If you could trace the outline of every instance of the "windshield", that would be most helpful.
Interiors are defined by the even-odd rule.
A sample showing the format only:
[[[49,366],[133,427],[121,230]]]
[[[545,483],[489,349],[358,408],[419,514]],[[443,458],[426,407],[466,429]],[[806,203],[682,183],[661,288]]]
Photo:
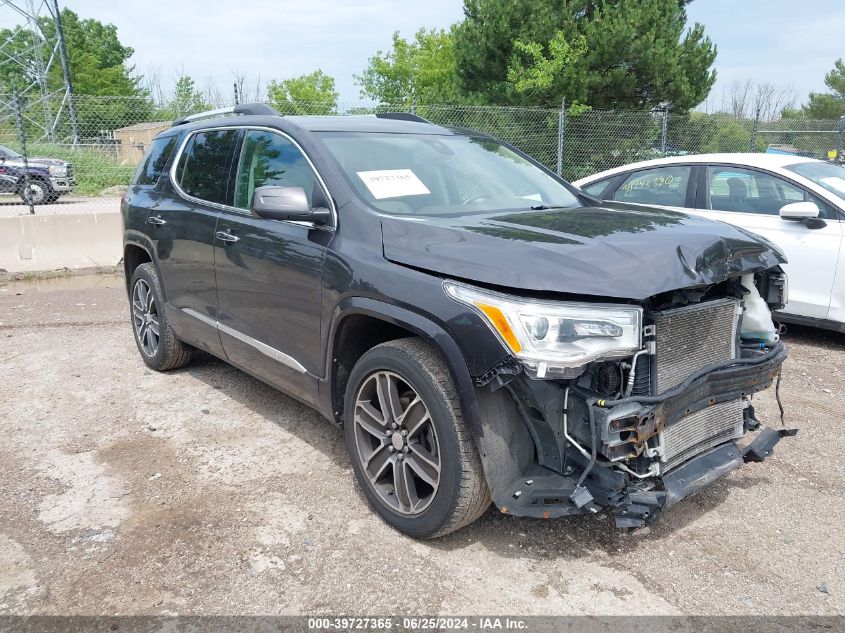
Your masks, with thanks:
[[[0,145],[0,156],[4,156],[10,158],[17,158],[21,157],[21,154],[5,146]]]
[[[818,162],[807,162],[787,166],[786,169],[794,172],[810,180],[845,201],[845,167],[835,165],[830,163]]]
[[[325,132],[319,134],[355,189],[372,206],[385,213],[430,216],[461,215],[510,210],[522,210],[580,206],[576,197],[562,184],[532,163],[496,141],[482,137],[385,133]]]

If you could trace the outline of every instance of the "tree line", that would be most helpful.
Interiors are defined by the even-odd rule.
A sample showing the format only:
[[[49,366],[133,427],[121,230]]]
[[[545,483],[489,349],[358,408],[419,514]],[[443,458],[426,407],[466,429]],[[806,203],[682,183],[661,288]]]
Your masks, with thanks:
[[[420,104],[496,105],[559,108],[564,104],[571,115],[590,110],[665,110],[684,116],[708,97],[714,83],[717,48],[700,23],[687,24],[687,0],[464,0],[464,18],[447,29],[423,29],[406,39],[394,32],[390,49],[377,51],[355,79],[363,99],[404,107]],[[83,133],[95,134],[104,119],[116,124],[171,118],[231,102],[233,94],[210,84],[201,89],[191,76],[181,72],[172,91],[165,95],[158,72],[141,75],[130,62],[134,49],[119,42],[116,26],[82,18],[66,7],[61,13],[75,93],[82,95],[136,97],[122,104],[93,102],[80,115]],[[845,65],[840,58],[825,78],[826,92],[812,93],[800,108],[768,85],[738,85],[726,114],[761,117],[761,102],[767,109],[762,118],[835,118],[845,115]],[[298,76],[249,85],[244,73],[234,77],[242,99],[268,101],[286,114],[336,112],[339,97],[334,78],[318,69]],[[2,29],[0,35],[6,50],[18,63],[0,65],[0,91],[22,90],[38,78],[36,56],[48,58],[56,35],[52,21],[48,16],[39,23],[47,42],[40,44],[30,30]],[[64,84],[59,64],[54,64],[47,79],[50,89],[60,90]]]

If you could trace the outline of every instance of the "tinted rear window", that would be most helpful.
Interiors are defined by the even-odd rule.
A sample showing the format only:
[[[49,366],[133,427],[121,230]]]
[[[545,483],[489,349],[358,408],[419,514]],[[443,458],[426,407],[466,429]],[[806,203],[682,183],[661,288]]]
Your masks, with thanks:
[[[215,131],[200,132],[191,137],[180,159],[176,174],[177,180],[183,191],[189,195],[206,201],[223,204],[228,204],[226,197],[229,161],[232,148],[238,136],[238,130],[219,130]]]
[[[168,136],[170,137],[159,138],[152,141],[144,159],[139,167],[133,184],[140,185],[155,185],[162,173],[172,152],[176,145],[179,136]]]

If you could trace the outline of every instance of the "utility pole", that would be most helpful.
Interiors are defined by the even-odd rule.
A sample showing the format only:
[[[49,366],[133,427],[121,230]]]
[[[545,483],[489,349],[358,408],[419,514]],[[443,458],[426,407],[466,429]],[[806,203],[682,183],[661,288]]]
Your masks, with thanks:
[[[72,142],[75,148],[79,142],[78,123],[73,91],[72,80],[69,65],[68,55],[65,42],[61,19],[61,13],[58,4],[58,0],[53,0],[53,16],[55,24],[61,65],[65,84],[65,97],[67,100],[68,112],[71,124],[72,134]]]
[[[6,40],[0,40],[0,68],[7,65],[17,69],[23,64],[27,69],[17,86],[19,103],[28,110],[40,102],[43,113],[43,129],[32,114],[26,116],[31,136],[37,140],[57,141],[56,134],[63,110],[67,105],[74,146],[78,141],[79,134],[76,105],[74,101],[68,54],[65,42],[58,0],[0,0],[0,21],[8,21],[11,16],[17,25],[7,30]],[[54,63],[61,64],[63,80],[63,86],[51,91],[49,77]],[[55,38],[52,32],[47,34],[42,29],[48,15],[55,28]],[[17,42],[27,42],[23,50],[18,46]],[[12,16],[2,15],[5,11],[12,11]],[[37,100],[33,98],[36,92],[41,94]]]

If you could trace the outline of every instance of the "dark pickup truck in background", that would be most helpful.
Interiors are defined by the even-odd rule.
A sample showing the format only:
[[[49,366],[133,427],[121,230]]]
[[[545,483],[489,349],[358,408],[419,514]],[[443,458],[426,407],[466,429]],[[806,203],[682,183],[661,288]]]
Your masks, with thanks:
[[[33,204],[47,204],[55,202],[62,195],[72,192],[77,187],[72,165],[65,160],[38,157],[27,158],[26,167],[21,154],[5,146],[0,145],[0,194],[12,194],[20,196],[23,201],[28,203],[30,198]],[[26,194],[24,174],[28,171],[30,186],[30,195]]]

